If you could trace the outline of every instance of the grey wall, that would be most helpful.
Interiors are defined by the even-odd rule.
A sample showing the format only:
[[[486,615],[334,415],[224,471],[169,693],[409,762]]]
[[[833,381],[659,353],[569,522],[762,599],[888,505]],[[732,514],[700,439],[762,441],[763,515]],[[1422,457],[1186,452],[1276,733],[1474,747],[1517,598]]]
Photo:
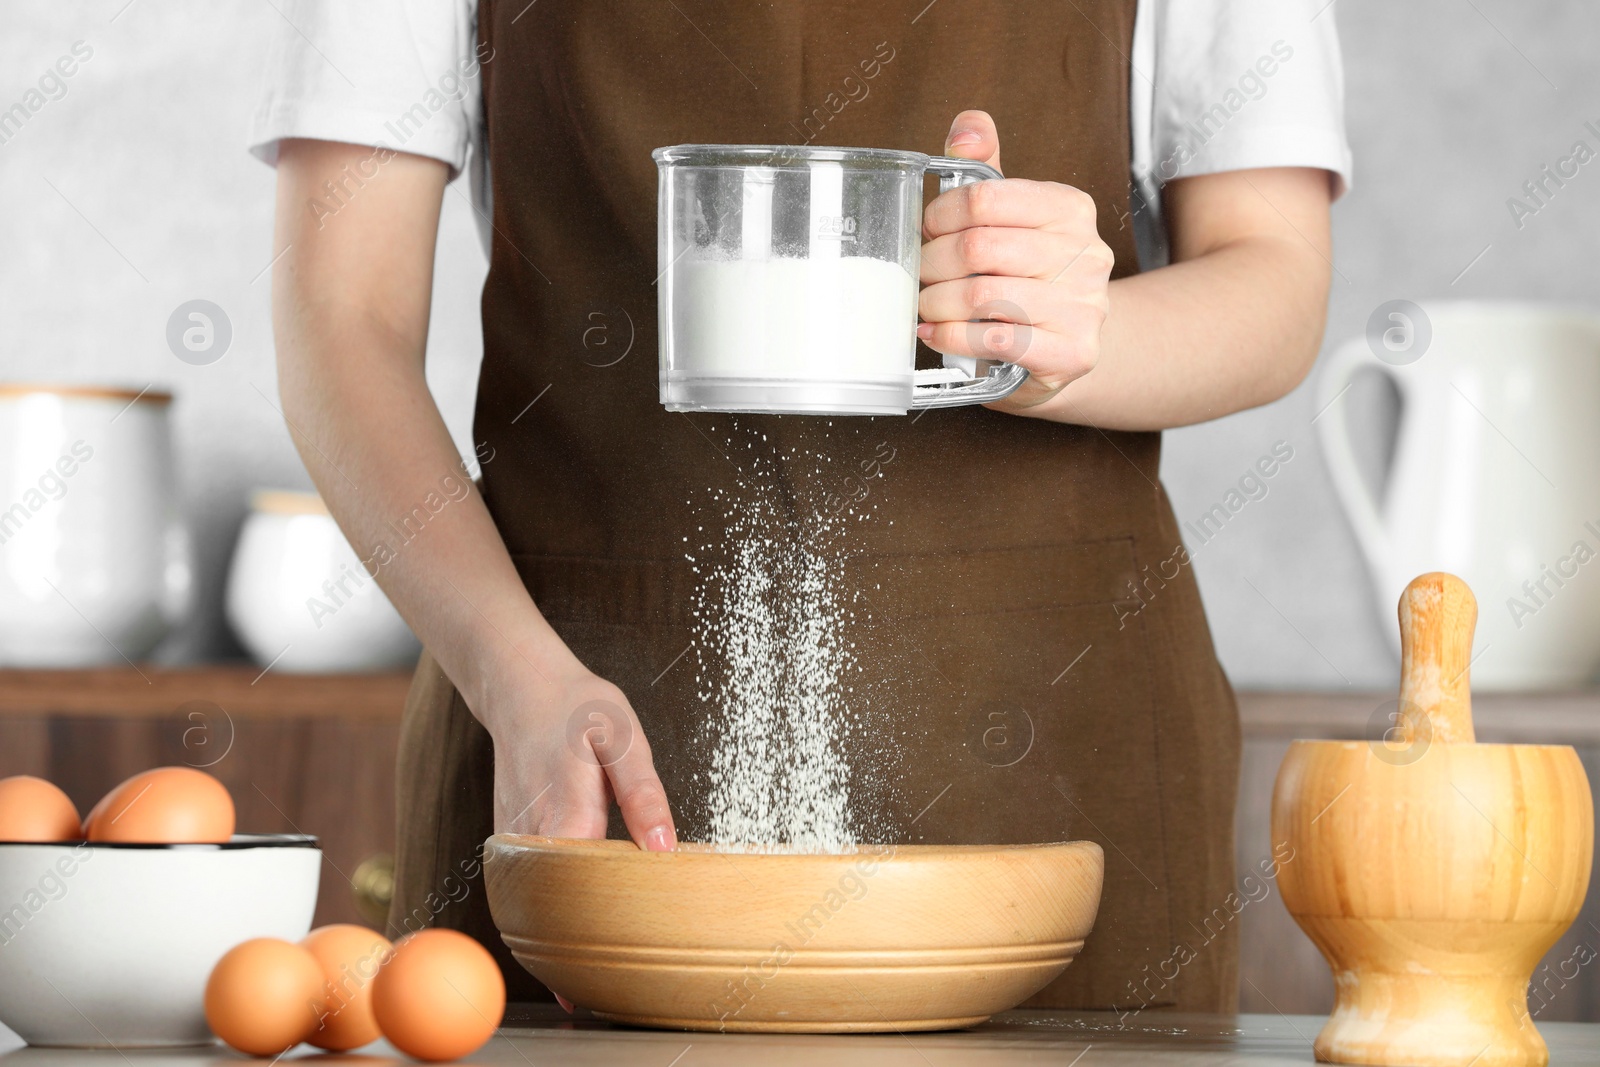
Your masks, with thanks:
[[[221,579],[250,488],[309,486],[275,407],[266,267],[271,260],[272,173],[242,151],[269,35],[281,19],[270,3],[208,5],[197,0],[64,5],[43,0],[9,0],[0,11],[0,107],[10,107],[75,40],[88,41],[95,54],[0,152],[0,378],[159,384],[179,391],[175,417],[187,502],[201,556],[201,611],[162,653],[178,660],[237,654],[220,615]],[[1594,252],[1600,244],[1600,170],[1588,169],[1519,233],[1504,206],[1523,181],[1567,151],[1588,118],[1600,123],[1600,72],[1592,59],[1600,18],[1583,0],[1412,0],[1340,0],[1324,17],[1338,18],[1347,62],[1349,129],[1356,156],[1356,188],[1335,208],[1336,266],[1327,346],[1360,332],[1373,308],[1388,299],[1494,295],[1597,303]],[[1390,686],[1396,671],[1352,536],[1334,500],[1315,441],[1309,384],[1275,405],[1169,435],[1164,472],[1180,519],[1197,518],[1279,439],[1291,443],[1296,457],[1195,557],[1219,651],[1236,683],[1253,686]],[[464,199],[445,196],[428,373],[460,448],[466,453],[479,346],[476,300],[485,265]],[[236,331],[230,352],[210,367],[183,365],[165,347],[165,322],[175,307],[196,297],[222,305]],[[1459,280],[1455,278],[1487,244],[1490,250]]]
[[[198,612],[160,651],[160,658],[179,661],[243,655],[222,619],[221,601],[226,567],[252,488],[311,488],[278,410],[269,307],[274,173],[244,151],[270,39],[281,19],[272,3],[211,4],[190,0],[66,4],[26,0],[0,7],[0,108],[11,106],[74,41],[86,41],[95,54],[68,82],[65,96],[44,106],[0,151],[0,309],[0,379],[158,384],[179,394],[173,412],[187,506],[199,558]],[[445,196],[429,353],[429,376],[462,454],[470,455],[471,406],[480,351],[476,304],[486,266],[464,198]],[[177,360],[165,343],[166,320],[178,305],[195,298],[211,299],[228,314],[235,332],[229,352],[210,366],[191,366]]]
[[[1600,74],[1590,53],[1600,34],[1600,12],[1580,0],[1409,0],[1338,0],[1335,6],[1346,61],[1348,130],[1355,158],[1355,188],[1334,208],[1335,275],[1324,354],[1364,329],[1370,312],[1388,299],[1516,297],[1600,305],[1595,255],[1600,243],[1600,170],[1588,168],[1518,232],[1504,203],[1544,165],[1566,154],[1581,135],[1586,118],[1600,123]],[[1275,405],[1167,435],[1164,474],[1180,520],[1197,518],[1276,439],[1292,443],[1296,457],[1271,483],[1270,496],[1243,509],[1198,556],[1196,567],[1219,652],[1236,684],[1338,688],[1394,685],[1398,670],[1352,536],[1334,498],[1312,427],[1312,380]],[[1360,410],[1370,397],[1352,394],[1338,406]],[[1490,250],[1457,282],[1457,276],[1487,244]],[[1383,605],[1383,626],[1394,627],[1393,604]]]

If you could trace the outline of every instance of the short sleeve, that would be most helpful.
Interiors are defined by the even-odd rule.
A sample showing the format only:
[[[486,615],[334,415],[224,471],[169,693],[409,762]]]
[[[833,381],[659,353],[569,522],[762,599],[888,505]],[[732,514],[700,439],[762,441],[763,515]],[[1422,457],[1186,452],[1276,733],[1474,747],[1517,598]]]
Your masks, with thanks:
[[[462,170],[478,131],[481,109],[480,62],[475,30],[475,0],[386,0],[382,3],[332,3],[325,0],[280,0],[272,5],[279,13],[262,95],[249,132],[249,150],[264,162],[275,164],[280,139],[298,137],[386,147],[442,160],[450,166],[452,178]]]
[[[1148,9],[1150,104],[1147,159],[1136,160],[1135,175],[1157,186],[1174,178],[1260,167],[1308,167],[1324,169],[1335,175],[1334,196],[1342,195],[1352,180],[1352,161],[1344,129],[1343,70],[1332,3],[1322,0],[1147,0]]]

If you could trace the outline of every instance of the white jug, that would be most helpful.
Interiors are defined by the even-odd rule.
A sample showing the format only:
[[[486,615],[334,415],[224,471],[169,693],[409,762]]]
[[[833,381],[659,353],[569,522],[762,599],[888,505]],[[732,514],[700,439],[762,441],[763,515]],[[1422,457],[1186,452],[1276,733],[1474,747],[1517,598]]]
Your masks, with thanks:
[[[1462,576],[1478,595],[1479,615],[1471,674],[1477,688],[1500,690],[1569,688],[1590,682],[1600,664],[1600,315],[1523,303],[1435,302],[1420,307],[1396,301],[1376,312],[1365,337],[1349,341],[1334,353],[1319,380],[1316,418],[1329,470],[1371,572],[1384,632],[1396,636],[1393,611],[1406,582],[1417,573],[1441,569]],[[1344,392],[1365,368],[1389,376],[1401,398],[1398,431],[1382,501],[1375,500],[1357,469],[1346,425]]]

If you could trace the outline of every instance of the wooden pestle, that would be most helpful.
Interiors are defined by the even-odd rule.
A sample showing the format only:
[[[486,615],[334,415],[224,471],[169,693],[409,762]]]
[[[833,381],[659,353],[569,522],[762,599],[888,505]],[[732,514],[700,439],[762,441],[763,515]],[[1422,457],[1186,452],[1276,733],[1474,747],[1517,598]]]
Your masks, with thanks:
[[[1425,741],[1445,743],[1471,743],[1475,741],[1471,712],[1469,671],[1477,612],[1476,600],[1464,580],[1445,572],[1431,572],[1415,578],[1403,591],[1398,607],[1402,652],[1399,725],[1396,732],[1406,745],[1417,740],[1415,733],[1423,729]],[[1425,717],[1432,731],[1424,730],[1417,716]]]

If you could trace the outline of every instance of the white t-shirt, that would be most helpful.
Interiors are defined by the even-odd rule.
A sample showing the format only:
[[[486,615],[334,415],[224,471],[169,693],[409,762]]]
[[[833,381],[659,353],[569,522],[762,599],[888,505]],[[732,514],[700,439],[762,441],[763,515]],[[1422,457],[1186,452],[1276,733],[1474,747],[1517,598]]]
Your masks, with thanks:
[[[1352,160],[1344,132],[1342,68],[1331,0],[1138,0],[1130,73],[1131,171],[1135,186],[1134,222],[1143,266],[1152,267],[1166,260],[1158,189],[1174,178],[1249,168],[1295,166],[1332,171],[1336,196],[1349,187]],[[282,15],[267,70],[267,84],[250,133],[250,150],[271,164],[280,138],[300,137],[395,148],[445,161],[454,177],[467,167],[487,248],[489,192],[476,47],[476,0],[395,0],[349,3],[324,0],[278,0]]]

